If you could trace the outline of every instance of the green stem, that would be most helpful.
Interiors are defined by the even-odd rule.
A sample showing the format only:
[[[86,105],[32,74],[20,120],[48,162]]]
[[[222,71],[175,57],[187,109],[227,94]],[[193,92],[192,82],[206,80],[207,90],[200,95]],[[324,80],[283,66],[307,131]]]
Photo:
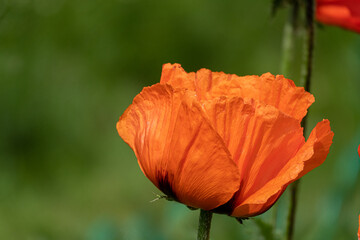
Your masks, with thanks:
[[[199,220],[198,233],[197,240],[209,240],[211,223],[212,217],[212,212],[203,210],[201,208],[200,213]]]
[[[306,23],[305,50],[305,54],[304,61],[302,67],[302,77],[301,82],[305,90],[309,92],[310,91],[312,70],[313,59],[314,43],[314,4],[314,0],[305,0],[306,14]],[[292,184],[291,189],[290,210],[288,219],[287,232],[287,240],[292,240],[294,231],[297,200],[299,180],[298,180]],[[302,121],[303,130],[306,134],[307,117],[306,116]]]
[[[293,0],[295,1],[292,1],[291,9],[287,20],[284,27],[283,37],[282,48],[281,75],[288,76],[292,64],[294,53],[294,45],[295,33],[297,26],[297,21],[299,13],[299,4],[298,0]]]

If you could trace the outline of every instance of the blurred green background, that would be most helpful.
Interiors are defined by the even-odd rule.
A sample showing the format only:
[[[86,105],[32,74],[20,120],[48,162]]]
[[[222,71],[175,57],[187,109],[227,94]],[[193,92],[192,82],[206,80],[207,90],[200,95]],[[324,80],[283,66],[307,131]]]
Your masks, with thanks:
[[[118,118],[142,88],[159,81],[162,63],[180,63],[188,71],[195,71],[202,67],[241,75],[271,73],[278,74],[280,69],[282,34],[287,11],[282,9],[275,18],[270,18],[270,1],[190,0],[177,1],[115,0],[104,1],[96,0],[0,0],[0,239],[52,240],[57,239],[113,240],[118,239],[195,239],[199,211],[192,211],[179,204],[162,200],[150,203],[159,192],[141,172],[133,153],[117,134],[115,127]],[[360,141],[360,35],[334,27],[324,26],[317,29],[312,92],[317,100],[310,109],[309,124],[310,130],[324,118],[329,119],[335,135],[329,156],[323,165],[305,176],[301,181],[295,239],[356,239],[360,209],[360,183],[357,147]],[[264,239],[260,233],[263,228],[256,219],[269,223],[272,217],[270,211],[241,225],[231,218],[223,215],[214,216],[211,239]],[[286,191],[279,202],[279,214],[285,219],[288,196]],[[299,71],[295,70],[287,76],[299,84]],[[284,222],[279,218],[277,233],[282,234]],[[302,53],[296,54],[295,69],[301,61]]]

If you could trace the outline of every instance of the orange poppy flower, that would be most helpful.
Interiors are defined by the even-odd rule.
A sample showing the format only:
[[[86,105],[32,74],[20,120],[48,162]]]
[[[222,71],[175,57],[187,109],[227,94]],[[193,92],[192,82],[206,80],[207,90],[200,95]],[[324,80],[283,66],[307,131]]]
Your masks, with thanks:
[[[339,26],[350,30],[355,31],[360,33],[360,0],[317,0],[316,3],[317,4],[316,11],[316,16],[318,21],[326,24]]]
[[[277,200],[289,184],[323,163],[329,151],[333,136],[328,119],[319,122],[305,142],[300,122],[307,112],[307,108],[314,102],[314,97],[302,88],[296,87],[294,83],[280,75],[275,77],[269,73],[258,76],[239,77],[234,75],[202,69],[197,72],[186,73],[179,64],[164,64],[160,83],[144,88],[120,118],[116,126],[119,134],[134,151],[143,172],[157,188],[173,199],[192,207],[223,213],[238,217],[245,217],[257,215],[269,209]]]

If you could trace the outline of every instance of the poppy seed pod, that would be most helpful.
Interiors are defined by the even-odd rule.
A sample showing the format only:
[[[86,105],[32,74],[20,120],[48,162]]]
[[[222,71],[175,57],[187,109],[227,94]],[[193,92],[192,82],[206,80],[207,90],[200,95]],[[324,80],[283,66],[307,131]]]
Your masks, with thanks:
[[[116,126],[119,134],[135,153],[142,171],[153,184],[168,196],[177,201],[189,206],[242,218],[258,215],[269,209],[277,200],[289,184],[323,163],[329,151],[333,136],[328,119],[318,123],[305,143],[300,122],[307,112],[307,108],[314,102],[314,96],[281,75],[275,76],[269,73],[258,76],[247,76],[243,77],[202,69],[196,72],[186,73],[179,64],[164,64],[160,83],[145,88],[136,97],[120,118]]]

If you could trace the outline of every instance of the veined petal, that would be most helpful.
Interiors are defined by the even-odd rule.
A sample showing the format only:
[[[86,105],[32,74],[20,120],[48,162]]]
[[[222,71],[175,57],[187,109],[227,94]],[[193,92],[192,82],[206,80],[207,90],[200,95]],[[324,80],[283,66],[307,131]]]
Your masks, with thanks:
[[[316,125],[308,139],[295,156],[284,166],[276,177],[266,183],[263,187],[241,202],[233,211],[232,216],[252,216],[260,214],[272,205],[290,183],[298,179],[311,170],[323,163],[329,151],[330,146],[332,142],[333,134],[330,128],[330,124],[328,120],[323,120]]]
[[[248,204],[246,203],[239,206],[235,207],[235,210],[231,215],[235,217],[250,217],[258,215],[265,212],[270,208],[273,206],[273,205],[283,193],[285,191],[286,187],[284,185],[283,189],[270,197],[264,202],[257,204],[251,203],[253,204]]]
[[[263,187],[269,181],[276,177],[289,160],[293,158],[305,141],[299,121],[284,114],[274,107],[250,99],[244,100],[241,98],[232,98],[220,97],[222,98],[204,101],[202,102],[211,123],[223,139],[232,156],[234,161],[238,166],[241,178],[241,185],[239,190],[233,198],[231,205],[236,206],[249,196]]]
[[[169,196],[189,206],[210,210],[228,201],[239,188],[239,172],[220,136],[216,133],[206,117],[193,92],[181,90],[175,90],[169,85],[157,84],[143,90],[134,100],[132,105],[127,109],[117,124],[118,133],[130,146],[134,151],[143,172],[159,189]]]
[[[195,91],[199,100],[207,100],[217,98],[221,96],[234,97],[251,98],[269,105],[271,105],[288,115],[300,121],[306,114],[308,107],[315,101],[313,95],[307,92],[301,87],[296,87],[293,81],[285,78],[281,75],[275,76],[269,73],[264,74],[261,76],[248,76],[240,77],[234,74],[226,74],[222,72],[213,72],[207,69],[201,69],[195,73],[186,73],[180,64],[164,64],[162,73],[161,82],[169,84],[175,88],[183,88]]]
[[[166,63],[168,64],[164,64],[162,68],[162,72],[161,76],[160,83],[165,84],[171,85],[174,88],[180,88],[195,91],[194,73],[188,73],[182,68],[180,64],[174,64]]]
[[[313,95],[307,92],[301,87],[296,87],[293,81],[285,78],[281,75],[275,76],[269,73],[258,76],[254,75],[250,76],[239,77],[232,74],[228,81],[221,82],[218,86],[213,88],[211,95],[214,97],[225,95],[229,97],[234,96],[246,98],[251,98],[275,107],[287,115],[300,120],[306,115],[308,107],[315,101]]]

